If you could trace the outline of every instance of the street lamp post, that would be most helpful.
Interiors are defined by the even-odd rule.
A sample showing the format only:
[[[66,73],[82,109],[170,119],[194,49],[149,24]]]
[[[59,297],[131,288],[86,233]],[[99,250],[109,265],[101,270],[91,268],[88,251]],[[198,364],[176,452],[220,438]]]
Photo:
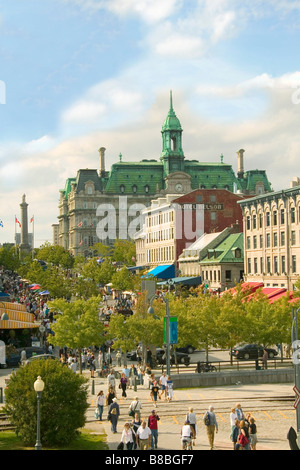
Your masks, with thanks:
[[[167,297],[164,301],[166,305],[166,317],[165,315],[166,323],[166,361],[167,375],[170,376],[170,317],[169,304],[169,300]],[[150,302],[150,306],[148,310],[148,313],[153,315],[154,313],[154,308],[152,307],[152,303],[156,296],[155,296],[151,298]]]
[[[298,339],[298,313],[300,310],[300,308],[296,309],[293,309],[292,339],[293,357],[294,368],[295,374],[295,390],[300,392],[300,375],[299,360],[300,348],[299,350],[300,343]],[[297,440],[298,446],[300,449],[300,404],[296,408],[297,430]]]
[[[37,394],[37,440],[35,446],[35,450],[42,450],[42,447],[40,433],[40,408],[41,396],[44,389],[44,383],[40,376],[38,376],[37,379],[34,384],[34,388]]]

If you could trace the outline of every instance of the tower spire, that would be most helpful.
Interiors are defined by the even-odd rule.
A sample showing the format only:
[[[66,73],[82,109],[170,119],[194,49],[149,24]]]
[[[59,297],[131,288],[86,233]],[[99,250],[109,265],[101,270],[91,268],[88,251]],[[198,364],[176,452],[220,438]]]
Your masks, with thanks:
[[[170,90],[170,111],[174,111],[173,108],[173,103],[172,90]]]

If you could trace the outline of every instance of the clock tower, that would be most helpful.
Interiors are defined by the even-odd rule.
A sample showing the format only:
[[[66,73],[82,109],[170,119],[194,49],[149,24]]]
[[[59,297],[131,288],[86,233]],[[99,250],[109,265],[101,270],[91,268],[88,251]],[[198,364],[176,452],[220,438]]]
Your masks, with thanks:
[[[184,171],[184,153],[182,147],[182,128],[180,122],[175,113],[173,107],[172,90],[170,93],[170,109],[161,131],[162,133],[163,146],[161,156],[161,160],[164,166],[164,176],[167,176],[171,173],[180,171]]]

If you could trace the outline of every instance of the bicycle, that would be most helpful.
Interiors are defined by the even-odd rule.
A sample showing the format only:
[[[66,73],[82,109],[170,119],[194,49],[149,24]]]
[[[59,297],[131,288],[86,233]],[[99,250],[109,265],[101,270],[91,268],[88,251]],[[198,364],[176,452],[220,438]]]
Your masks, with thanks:
[[[193,443],[191,438],[189,439],[182,439],[182,446],[183,450],[193,450]]]

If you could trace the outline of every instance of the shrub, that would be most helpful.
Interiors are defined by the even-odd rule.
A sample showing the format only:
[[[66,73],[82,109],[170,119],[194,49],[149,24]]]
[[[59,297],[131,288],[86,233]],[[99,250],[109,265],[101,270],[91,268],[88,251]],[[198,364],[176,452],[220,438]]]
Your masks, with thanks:
[[[83,376],[76,374],[58,361],[54,360],[43,360],[39,359],[32,362],[16,371],[11,377],[6,393],[6,400],[5,411],[9,415],[11,423],[16,427],[16,432],[26,445],[34,445],[36,440],[37,418],[37,395],[34,389],[34,383],[39,375],[45,383],[45,387],[41,397],[40,419],[41,429],[41,441],[43,445],[52,446],[65,445],[72,441],[78,432],[78,429],[84,427],[86,420],[85,414],[88,407],[87,398],[88,394],[87,381]]]

